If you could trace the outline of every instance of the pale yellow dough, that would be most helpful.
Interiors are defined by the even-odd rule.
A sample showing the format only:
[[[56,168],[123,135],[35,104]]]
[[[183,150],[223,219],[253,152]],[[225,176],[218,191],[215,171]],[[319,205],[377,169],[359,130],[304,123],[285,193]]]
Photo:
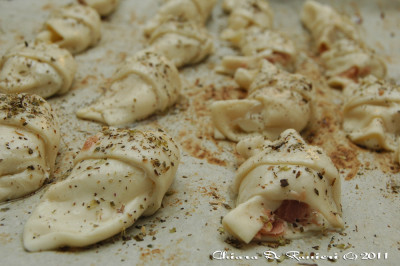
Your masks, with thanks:
[[[240,39],[237,45],[240,49],[243,55],[238,56],[230,55],[223,57],[221,64],[215,70],[219,73],[231,75],[235,74],[237,70],[241,68],[258,70],[261,66],[263,61],[265,59],[285,70],[293,72],[295,60],[298,53],[296,48],[293,42],[283,34],[279,32],[267,29],[262,29],[254,27],[246,31]]]
[[[216,3],[216,0],[167,0],[167,2],[163,5],[161,7],[154,18],[146,24],[144,31],[146,35],[150,35],[153,32],[165,22],[172,18],[179,18],[185,21],[191,21],[200,25],[204,25],[209,17],[213,8]]]
[[[330,50],[325,52],[320,56],[326,69],[325,75],[326,75],[328,84],[332,87],[343,88],[354,82],[358,82],[358,79],[369,75],[373,75],[378,78],[382,79],[386,76],[387,70],[386,65],[383,60],[376,55],[374,51],[356,44],[354,41],[343,39],[333,44]]]
[[[257,137],[246,139],[238,143],[237,150],[246,160],[237,171],[233,186],[234,192],[238,194],[236,207],[223,218],[222,223],[226,230],[241,241],[248,243],[257,236],[258,240],[278,240],[282,238],[293,239],[320,233],[330,230],[338,231],[344,229],[344,223],[341,216],[341,182],[339,174],[329,157],[318,147],[308,145],[294,129],[288,129],[282,133],[279,139],[275,141],[269,141],[262,137]],[[266,222],[266,212],[277,210],[284,200],[293,200],[305,203],[313,210],[311,214],[316,222],[301,226],[301,228],[285,221],[283,234],[275,237],[271,236],[258,236],[258,232],[263,228]]]
[[[297,74],[291,74],[277,68],[272,64],[264,59],[261,70],[255,74],[251,72],[241,71],[236,77],[237,82],[247,89],[248,87],[248,95],[246,99],[240,100],[215,101],[211,106],[211,111],[215,132],[214,136],[221,139],[226,138],[233,141],[237,141],[248,136],[261,135],[268,137],[270,139],[275,139],[285,130],[289,128],[293,128],[299,131],[303,130],[307,125],[310,119],[312,111],[311,103],[313,98],[313,90],[311,82],[307,80],[304,76]]]
[[[330,49],[335,42],[344,39],[352,40],[356,42],[360,42],[360,37],[357,29],[350,19],[337,13],[334,9],[327,5],[321,4],[315,1],[307,0],[303,6],[301,13],[301,20],[305,26],[309,29],[315,41],[320,52],[323,52]]]
[[[235,45],[238,45],[243,37],[247,34],[246,32],[252,28],[265,29],[271,29],[273,25],[273,14],[269,5],[267,1],[263,0],[224,0],[223,7],[227,12],[231,12],[228,21],[228,27],[222,31],[221,36],[222,39],[229,41]]]
[[[60,48],[56,45],[43,43],[29,43],[27,42],[16,46],[7,51],[0,61],[0,93],[25,93],[36,94],[42,97],[46,98],[56,94],[65,94],[70,88],[73,81],[77,66],[75,61],[71,54],[66,50]]]
[[[94,120],[111,126],[128,124],[147,117],[155,113],[163,111],[174,104],[177,100],[182,86],[179,73],[174,64],[165,57],[149,50],[142,50],[135,55],[126,59],[113,76],[110,88],[94,103],[77,111],[78,118]]]
[[[181,67],[186,65],[198,63],[204,59],[213,52],[213,41],[211,37],[208,33],[205,27],[192,21],[184,20],[177,18],[171,18],[154,30],[150,35],[150,40],[149,40],[151,47],[150,49],[165,56],[174,63],[176,67]]]
[[[390,84],[373,76],[369,76],[360,80],[359,84],[352,84],[345,88],[344,93],[346,97],[343,108],[343,128],[353,142],[357,144],[373,150],[379,150],[398,151],[399,146],[400,128],[400,88]]]
[[[20,94],[0,94],[0,146],[5,148],[0,148],[0,202],[3,201],[17,198],[28,194],[40,188],[44,182],[52,177],[60,140],[60,130],[58,120],[54,112],[48,103],[44,99],[36,95]]]
[[[91,7],[78,4],[71,4],[54,10],[46,22],[42,31],[37,35],[36,40],[56,44],[60,47],[68,50],[74,54],[81,52],[98,43],[101,37],[101,22],[99,14]]]
[[[76,158],[74,168],[67,178],[56,183],[47,190],[25,225],[23,236],[24,247],[29,251],[37,251],[55,249],[65,246],[76,247],[87,246],[108,238],[123,231],[135,223],[141,215],[151,215],[159,209],[163,198],[173,181],[179,164],[180,156],[178,148],[171,138],[160,130],[156,131],[149,131],[114,129],[109,128],[89,138]]]

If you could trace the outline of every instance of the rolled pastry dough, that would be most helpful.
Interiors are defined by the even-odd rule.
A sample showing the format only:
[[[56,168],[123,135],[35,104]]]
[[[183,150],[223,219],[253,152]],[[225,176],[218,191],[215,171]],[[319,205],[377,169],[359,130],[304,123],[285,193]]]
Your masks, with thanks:
[[[181,81],[178,71],[171,61],[161,55],[151,51],[142,50],[135,55],[126,59],[122,66],[118,69],[114,75],[111,87],[106,91],[105,95],[101,96],[96,102],[88,107],[79,110],[76,115],[80,118],[95,120],[110,125],[121,125],[131,123],[149,116],[154,113],[163,111],[175,103],[179,96],[181,88]]]
[[[197,63],[201,61],[213,51],[213,41],[211,37],[208,33],[205,27],[192,21],[187,21],[177,18],[172,18],[166,21],[151,33],[150,40],[151,49],[165,56],[174,63],[177,68],[185,65]]]
[[[301,20],[305,26],[309,29],[316,42],[319,52],[323,52],[330,49],[335,42],[342,39],[352,40],[356,42],[360,42],[360,36],[354,24],[347,17],[339,15],[336,11],[329,6],[311,0],[307,0],[303,6],[301,13]]]
[[[270,139],[275,139],[285,130],[289,128],[293,128],[299,131],[303,130],[308,123],[311,116],[311,104],[313,96],[313,90],[311,82],[307,80],[304,76],[297,74],[291,74],[277,68],[272,64],[264,60],[260,71],[255,77],[251,76],[251,82],[247,82],[241,81],[241,83],[249,83],[249,93],[247,99],[237,100],[216,101],[211,106],[211,110],[212,118],[215,129],[215,138],[226,138],[233,141],[238,141],[243,138],[254,135],[263,135]]]
[[[187,21],[192,21],[200,25],[204,25],[210,15],[211,12],[214,7],[216,0],[168,0],[165,4],[161,6],[156,15],[145,27],[144,32],[147,35],[149,35],[159,27],[166,21],[172,17],[181,19]]]
[[[233,188],[238,195],[236,208],[227,214],[222,221],[223,225],[227,231],[237,238],[247,243],[253,240],[277,240],[281,238],[293,239],[329,230],[342,230],[344,225],[341,215],[341,182],[339,174],[328,156],[318,147],[307,145],[297,132],[291,128],[282,133],[281,137],[275,141],[269,141],[262,137],[249,138],[238,143],[237,151],[247,159],[239,168],[236,174]]]
[[[244,56],[225,56],[222,60],[221,65],[216,68],[216,72],[230,75],[234,75],[237,69],[241,68],[252,69],[260,69],[263,60],[266,59],[272,63],[288,71],[293,71],[297,50],[293,42],[284,35],[279,32],[267,29],[252,28],[246,31],[240,39],[238,46]]]
[[[334,43],[329,51],[324,52],[321,56],[322,61],[326,69],[325,75],[328,80],[328,84],[332,87],[345,88],[349,83],[358,82],[358,79],[365,77],[371,74],[382,80],[386,75],[387,70],[386,65],[373,51],[358,44],[353,41],[345,39],[343,39]]]
[[[271,29],[273,25],[273,14],[269,5],[266,0],[225,0],[223,4],[223,8],[230,13],[228,20],[228,26],[221,34],[221,38],[229,41],[235,45],[238,45],[243,37],[249,29],[253,28],[264,29]]]
[[[142,215],[151,215],[159,209],[164,195],[172,183],[179,163],[180,157],[178,148],[170,137],[161,131],[149,131],[114,129],[106,128],[100,133],[87,139],[81,151],[78,155],[71,173],[67,178],[54,184],[46,191],[38,205],[26,223],[23,236],[24,247],[29,251],[36,251],[54,249],[64,246],[79,247],[90,245],[110,237],[130,227]]]
[[[0,92],[5,93],[28,93],[40,95],[45,98],[53,95],[66,93],[70,88],[73,81],[77,66],[75,61],[71,54],[66,50],[60,48],[56,45],[43,43],[30,43],[26,42],[25,44],[20,44],[9,50],[2,57],[0,63]]]
[[[44,99],[37,95],[21,94],[0,94],[0,145],[2,148],[0,150],[0,201],[3,201],[20,197],[28,194],[36,190],[42,186],[46,179],[50,179],[53,171],[60,141],[60,131],[58,121],[54,112],[50,106]]]
[[[62,48],[69,50],[73,54],[81,52],[94,45],[100,40],[101,34],[100,30],[101,22],[99,14],[92,7],[76,4],[72,4],[56,9],[51,15],[47,22],[45,23],[44,28],[37,36],[36,40],[57,44]]]
[[[359,84],[352,84],[344,89],[345,100],[343,110],[343,127],[349,138],[356,144],[375,150],[398,151],[400,128],[400,88],[392,85],[373,76],[369,76],[360,80]]]
[[[100,16],[106,16],[110,14],[115,10],[119,3],[119,0],[78,0],[78,2],[84,5],[90,6],[98,12]]]

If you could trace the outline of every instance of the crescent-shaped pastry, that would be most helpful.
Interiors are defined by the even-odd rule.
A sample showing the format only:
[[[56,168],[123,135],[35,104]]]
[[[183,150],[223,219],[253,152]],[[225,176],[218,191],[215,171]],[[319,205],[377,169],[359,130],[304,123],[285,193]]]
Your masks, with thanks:
[[[0,202],[5,200],[14,199],[28,194],[40,188],[46,180],[50,178],[53,171],[60,141],[60,131],[58,121],[54,112],[50,106],[44,99],[37,95],[21,94],[0,94],[0,145],[2,148],[0,150]]]
[[[192,21],[184,21],[181,19],[175,18],[171,18],[154,30],[150,36],[150,41],[151,49],[166,56],[170,60],[174,63],[177,68],[185,65],[199,63],[213,51],[213,41],[211,37],[203,26]]]
[[[233,141],[239,141],[240,139],[254,135],[263,135],[270,139],[275,139],[285,130],[289,128],[293,128],[299,131],[303,130],[307,125],[311,116],[311,103],[313,96],[313,92],[312,83],[303,76],[298,74],[291,74],[278,69],[272,64],[264,60],[261,70],[254,78],[250,84],[249,93],[247,99],[237,100],[216,101],[212,104],[211,109],[212,118],[215,129],[215,138],[226,138]]]
[[[398,142],[400,130],[400,88],[389,84],[387,82],[380,80],[373,76],[369,76],[360,80],[359,84],[352,84],[344,89],[345,100],[343,110],[343,127],[349,138],[356,144],[375,150],[380,150],[397,151],[399,142]]]
[[[335,42],[342,39],[347,39],[359,42],[360,38],[359,34],[354,24],[347,17],[339,15],[336,11],[329,6],[311,0],[307,0],[303,6],[301,13],[301,20],[305,26],[309,29],[317,45],[319,52],[323,52],[330,49]]]
[[[78,2],[84,5],[89,6],[94,9],[98,12],[100,16],[106,16],[110,14],[115,10],[119,3],[119,0],[78,0]]]
[[[77,66],[75,61],[71,54],[66,50],[60,48],[56,45],[43,43],[30,43],[26,42],[12,48],[3,55],[0,62],[0,93],[27,93],[39,95],[44,98],[49,97],[55,94],[62,94],[67,92],[70,88],[73,81]]]
[[[328,80],[328,85],[332,87],[343,88],[349,84],[354,82],[358,82],[358,79],[365,77],[371,74],[382,80],[386,75],[387,70],[386,65],[381,58],[380,58],[371,50],[363,47],[350,40],[343,39],[333,44],[330,50],[323,53],[321,56],[322,61],[326,69],[325,75]]]
[[[40,202],[26,223],[23,236],[24,247],[29,251],[36,251],[54,249],[65,246],[76,247],[81,247],[96,243],[123,231],[135,223],[141,215],[150,216],[160,208],[163,197],[172,183],[179,163],[180,157],[178,148],[171,138],[161,131],[149,131],[114,129],[107,129],[102,132],[89,138],[78,155],[69,177],[49,187],[43,196]]]
[[[73,54],[81,52],[94,45],[100,40],[101,35],[100,30],[101,22],[99,14],[91,7],[78,4],[71,4],[54,10],[47,22],[45,23],[44,28],[37,36],[36,40],[57,44],[62,48],[69,50]]]
[[[318,147],[307,145],[297,132],[292,129],[285,130],[278,140],[271,142],[261,137],[251,138],[238,143],[237,151],[247,159],[238,169],[234,182],[234,191],[238,194],[236,207],[223,218],[222,223],[226,230],[241,241],[248,243],[253,240],[278,240],[282,238],[291,239],[299,238],[330,230],[334,231],[343,229],[344,225],[341,215],[341,182],[339,174],[329,157]]]
[[[230,75],[234,75],[237,69],[241,68],[250,69],[259,69],[265,59],[278,66],[292,72],[297,50],[293,42],[288,38],[282,34],[276,31],[265,29],[253,28],[246,31],[246,32],[242,37],[238,45],[243,55],[244,56],[225,56],[222,60],[221,65],[216,68],[216,72]]]
[[[161,25],[172,17],[172,18],[176,18],[181,19],[185,21],[192,21],[200,25],[204,25],[210,15],[211,12],[214,7],[216,0],[168,0],[158,11],[155,17],[148,23],[144,29],[144,33],[148,36],[153,32]]]
[[[179,73],[173,63],[163,56],[154,52],[144,50],[131,57],[127,58],[123,64],[116,72],[113,77],[111,86],[102,97],[93,104],[78,111],[77,114],[78,118],[93,120],[104,123],[108,125],[120,125],[132,123],[138,120],[143,119],[157,112],[162,112],[175,103],[179,96],[181,88],[181,82]]]
[[[263,0],[225,0],[223,4],[223,8],[230,13],[228,20],[228,26],[221,34],[221,38],[225,40],[229,41],[235,45],[238,45],[246,32],[251,28],[267,29],[271,29],[273,25],[273,14],[269,5],[267,1]]]

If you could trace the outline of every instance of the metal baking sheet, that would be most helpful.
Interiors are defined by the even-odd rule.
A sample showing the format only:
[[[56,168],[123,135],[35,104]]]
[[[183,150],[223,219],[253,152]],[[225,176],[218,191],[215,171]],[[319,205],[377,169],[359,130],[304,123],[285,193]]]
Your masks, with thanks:
[[[34,262],[39,265],[262,265],[268,262],[263,253],[270,251],[280,257],[287,252],[296,251],[320,256],[319,259],[298,260],[286,258],[281,265],[295,265],[303,263],[314,265],[333,265],[326,259],[320,259],[323,255],[332,256],[338,265],[396,265],[400,259],[400,212],[399,205],[400,166],[393,161],[393,154],[370,152],[351,144],[345,137],[340,127],[341,116],[340,107],[342,100],[340,91],[331,90],[323,85],[317,58],[313,55],[310,37],[300,24],[299,13],[303,1],[289,1],[269,0],[275,14],[275,27],[294,39],[301,52],[303,59],[298,71],[314,80],[319,90],[314,121],[303,135],[308,141],[325,149],[339,169],[343,180],[342,189],[343,218],[347,225],[343,233],[334,233],[294,241],[279,247],[257,243],[240,246],[229,240],[229,236],[221,230],[221,219],[234,205],[234,196],[229,190],[236,169],[244,161],[235,151],[235,145],[228,141],[217,141],[213,139],[208,106],[215,100],[239,98],[245,95],[229,77],[217,75],[212,71],[223,55],[238,53],[218,38],[219,32],[227,25],[227,16],[221,9],[221,0],[217,4],[206,27],[214,37],[216,52],[203,63],[181,69],[181,75],[184,81],[184,89],[178,104],[164,113],[131,125],[131,127],[162,127],[180,144],[182,159],[175,181],[164,199],[162,208],[153,216],[140,219],[135,225],[115,237],[83,249],[67,249],[34,253],[25,252],[22,243],[22,233],[25,222],[39,201],[46,187],[33,195],[0,205],[0,265],[24,265]],[[102,22],[102,39],[96,47],[77,55],[78,69],[72,90],[64,96],[51,98],[49,102],[59,115],[62,127],[62,143],[57,162],[56,180],[64,176],[71,167],[72,156],[80,149],[86,137],[95,133],[101,129],[101,125],[93,122],[78,120],[75,115],[76,110],[94,101],[109,83],[109,79],[120,62],[146,46],[146,41],[142,33],[143,24],[153,17],[162,1],[122,0],[116,12]],[[400,84],[400,1],[369,0],[337,1],[324,1],[350,16],[359,25],[366,43],[385,59],[388,67],[388,79],[395,83]],[[69,0],[54,1],[48,0],[27,1],[18,0],[0,0],[0,54],[21,41],[33,39],[54,7],[73,2]],[[243,258],[219,260],[223,251],[229,257],[233,254]]]

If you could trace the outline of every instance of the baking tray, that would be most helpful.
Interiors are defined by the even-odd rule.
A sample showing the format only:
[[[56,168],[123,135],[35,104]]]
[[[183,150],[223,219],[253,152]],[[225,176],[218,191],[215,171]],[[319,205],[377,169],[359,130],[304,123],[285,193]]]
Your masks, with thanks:
[[[222,230],[221,219],[234,205],[235,198],[230,189],[237,167],[244,161],[235,151],[234,142],[213,140],[209,106],[215,100],[245,97],[245,93],[237,87],[230,77],[215,74],[213,70],[224,55],[238,53],[217,37],[227,23],[227,16],[221,9],[221,0],[217,3],[207,27],[214,38],[216,52],[203,63],[180,70],[184,83],[184,88],[178,104],[164,113],[131,125],[139,128],[162,127],[174,138],[181,148],[182,158],[175,180],[163,202],[163,207],[153,216],[141,219],[133,226],[122,233],[102,242],[83,249],[67,249],[34,253],[25,252],[22,243],[22,233],[25,222],[39,201],[46,187],[31,196],[0,205],[0,265],[24,265],[34,262],[39,265],[235,265],[263,265],[269,261],[262,256],[265,251],[273,251],[279,256],[290,251],[298,251],[306,254],[337,256],[336,264],[341,265],[396,265],[400,259],[400,208],[399,200],[400,170],[391,153],[377,153],[362,149],[350,143],[345,137],[340,127],[341,115],[340,106],[343,100],[340,91],[329,89],[324,84],[318,64],[318,58],[314,55],[309,34],[302,27],[299,20],[299,12],[303,1],[289,1],[269,0],[275,14],[275,28],[284,32],[295,41],[302,54],[298,71],[314,80],[318,93],[314,121],[303,134],[307,141],[324,148],[337,166],[343,179],[342,186],[343,217],[347,228],[341,233],[335,233],[298,240],[276,247],[269,243],[259,244],[239,245]],[[49,102],[58,114],[61,122],[62,142],[57,161],[56,180],[65,176],[72,165],[72,157],[82,146],[86,137],[95,133],[101,129],[101,125],[93,122],[78,120],[75,115],[76,110],[93,102],[109,84],[109,80],[118,65],[128,56],[147,46],[142,30],[144,23],[154,16],[162,1],[122,0],[116,12],[102,21],[102,39],[96,47],[75,56],[78,65],[78,69],[72,90],[64,96],[50,98]],[[365,41],[386,61],[388,68],[388,80],[400,84],[400,1],[369,0],[337,1],[324,1],[350,16],[353,21],[359,25]],[[61,0],[57,1],[41,0],[27,2],[20,0],[0,0],[0,53],[25,40],[32,40],[54,7],[73,2]],[[315,265],[332,265],[331,261],[321,259],[297,261],[292,259],[284,259],[282,265],[310,264]],[[216,250],[237,256],[257,256],[257,259],[218,260]],[[362,259],[374,257],[380,253],[380,259]],[[351,260],[352,255],[358,255],[357,260]]]

